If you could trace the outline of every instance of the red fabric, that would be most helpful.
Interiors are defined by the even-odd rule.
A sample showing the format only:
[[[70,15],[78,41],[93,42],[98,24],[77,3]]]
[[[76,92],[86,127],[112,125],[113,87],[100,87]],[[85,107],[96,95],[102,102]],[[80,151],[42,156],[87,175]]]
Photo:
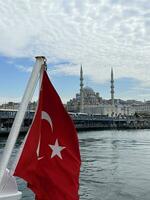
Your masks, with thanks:
[[[44,72],[40,91],[38,107],[32,124],[30,129],[26,140],[20,157],[15,170],[14,175],[22,178],[27,181],[29,187],[35,194],[37,200],[78,200],[79,198],[78,192],[79,186],[79,181],[80,165],[81,163],[80,158],[79,145],[76,131],[73,123],[70,117],[66,111],[57,93],[51,83],[48,77],[46,72]],[[50,116],[52,123],[52,125],[48,122],[47,118],[42,119],[42,111],[46,112]],[[61,147],[60,156],[51,148],[60,145]],[[38,152],[38,150],[39,140],[40,142],[40,147]],[[59,143],[56,145],[57,141]]]

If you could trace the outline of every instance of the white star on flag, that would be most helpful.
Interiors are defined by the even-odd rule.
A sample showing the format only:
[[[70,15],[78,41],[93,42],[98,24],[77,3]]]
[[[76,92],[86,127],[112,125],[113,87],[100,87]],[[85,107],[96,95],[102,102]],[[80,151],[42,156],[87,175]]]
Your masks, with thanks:
[[[62,150],[66,148],[66,147],[59,146],[58,140],[57,138],[54,145],[49,145],[49,146],[52,150],[51,158],[54,158],[52,157],[57,156],[61,159],[62,159],[61,152]]]

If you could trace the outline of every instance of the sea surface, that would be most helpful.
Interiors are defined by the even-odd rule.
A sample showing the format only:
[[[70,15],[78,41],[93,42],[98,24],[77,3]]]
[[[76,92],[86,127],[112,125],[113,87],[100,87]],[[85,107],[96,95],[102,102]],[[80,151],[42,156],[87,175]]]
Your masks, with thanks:
[[[80,132],[79,137],[82,160],[82,164],[80,180],[80,200],[150,200],[150,130],[141,130],[119,131],[113,130],[115,131],[100,131]],[[31,200],[35,198],[32,192],[26,188],[26,184],[21,179],[17,179],[18,184],[20,189],[23,193],[23,200]],[[10,166],[23,139],[23,137],[19,137],[17,143],[13,152],[11,160],[9,166]],[[0,156],[6,141],[6,137],[0,137]]]

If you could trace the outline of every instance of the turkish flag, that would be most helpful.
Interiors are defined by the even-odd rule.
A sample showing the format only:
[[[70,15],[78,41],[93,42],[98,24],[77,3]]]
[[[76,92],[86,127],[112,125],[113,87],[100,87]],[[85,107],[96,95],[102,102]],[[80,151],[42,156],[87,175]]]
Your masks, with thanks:
[[[78,200],[79,198],[78,192],[79,188],[79,177],[81,160],[80,159],[79,145],[77,136],[77,132],[71,119],[64,107],[58,95],[50,81],[46,72],[44,70],[42,80],[41,87],[37,109],[32,123],[27,135],[24,143],[21,148],[20,154],[15,168],[14,175],[22,178],[28,183],[28,187],[35,193],[37,200]]]

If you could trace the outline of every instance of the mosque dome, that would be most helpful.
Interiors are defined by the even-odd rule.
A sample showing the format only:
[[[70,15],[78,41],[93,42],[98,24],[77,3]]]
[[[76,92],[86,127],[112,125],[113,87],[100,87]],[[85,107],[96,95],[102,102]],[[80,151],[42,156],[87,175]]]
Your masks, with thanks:
[[[87,86],[83,88],[84,93],[93,95],[94,94],[95,94],[94,90],[91,88]]]

